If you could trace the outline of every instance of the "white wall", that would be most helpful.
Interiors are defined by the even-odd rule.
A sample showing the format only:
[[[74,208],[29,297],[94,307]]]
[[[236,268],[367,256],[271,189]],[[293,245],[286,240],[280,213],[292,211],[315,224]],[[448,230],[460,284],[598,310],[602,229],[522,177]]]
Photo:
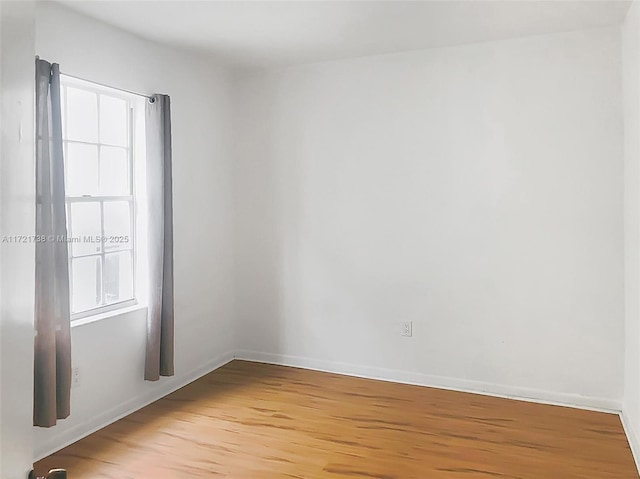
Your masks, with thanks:
[[[72,329],[72,366],[80,368],[81,386],[72,390],[72,416],[52,429],[35,428],[35,457],[39,458],[86,433],[208,371],[229,357],[233,346],[233,284],[232,173],[229,143],[231,112],[230,78],[227,71],[214,65],[208,59],[145,41],[49,2],[40,2],[37,7],[36,36],[36,51],[43,59],[61,64],[62,72],[133,91],[170,94],[172,101],[174,200],[176,359],[176,376],[153,383],[143,381],[146,311],[142,310],[78,327]]]
[[[523,396],[585,406],[619,409],[622,396],[624,343],[623,290],[622,125],[620,28],[608,28],[309,65],[272,72],[254,72],[237,78],[236,209],[238,339],[242,356],[409,381]],[[398,321],[413,320],[414,338],[401,338]]]
[[[623,417],[626,431],[637,461],[640,457],[640,57],[640,4],[635,0],[629,11],[622,29],[624,121],[624,180],[625,280],[625,363]]]
[[[0,90],[1,96],[0,179],[0,232],[3,238],[15,235],[33,235],[35,216],[34,115],[34,3],[30,1],[17,2],[0,2]],[[34,280],[35,268],[34,245],[30,243],[9,243],[2,241],[0,245],[0,463],[0,478],[5,479],[24,479],[32,465],[32,427],[34,304]]]

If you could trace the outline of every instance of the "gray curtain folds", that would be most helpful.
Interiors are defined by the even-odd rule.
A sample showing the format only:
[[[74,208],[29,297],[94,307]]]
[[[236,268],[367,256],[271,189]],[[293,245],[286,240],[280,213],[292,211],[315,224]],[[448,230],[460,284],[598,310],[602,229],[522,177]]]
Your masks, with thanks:
[[[147,166],[148,233],[149,241],[149,298],[147,325],[147,338],[145,372],[145,379],[152,381],[158,380],[160,376],[172,376],[174,372],[174,315],[173,278],[173,225],[172,202],[172,167],[170,97],[163,95],[154,95],[154,102],[147,101],[145,115]]]
[[[35,321],[34,402],[34,426],[49,427],[55,425],[57,420],[68,417],[70,413],[71,366],[70,309],[67,232],[65,209],[64,167],[61,117],[59,65],[36,59],[36,228]]]

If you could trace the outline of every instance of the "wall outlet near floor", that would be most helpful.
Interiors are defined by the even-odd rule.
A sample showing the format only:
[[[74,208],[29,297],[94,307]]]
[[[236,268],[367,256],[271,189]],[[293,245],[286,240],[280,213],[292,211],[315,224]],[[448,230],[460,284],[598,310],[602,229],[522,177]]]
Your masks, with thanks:
[[[405,321],[401,322],[401,335],[405,337],[412,337],[412,321]]]
[[[72,388],[76,388],[80,386],[80,369],[77,367],[73,367],[72,370],[72,382],[71,386]]]

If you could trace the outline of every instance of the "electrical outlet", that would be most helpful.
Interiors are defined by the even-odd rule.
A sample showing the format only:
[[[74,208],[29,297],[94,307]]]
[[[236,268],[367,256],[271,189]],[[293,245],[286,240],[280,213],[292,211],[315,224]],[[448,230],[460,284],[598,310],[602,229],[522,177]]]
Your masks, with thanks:
[[[80,386],[80,370],[78,367],[74,367],[73,369],[72,367],[72,388],[76,388]]]
[[[403,321],[401,324],[401,335],[405,337],[412,337],[412,321]]]

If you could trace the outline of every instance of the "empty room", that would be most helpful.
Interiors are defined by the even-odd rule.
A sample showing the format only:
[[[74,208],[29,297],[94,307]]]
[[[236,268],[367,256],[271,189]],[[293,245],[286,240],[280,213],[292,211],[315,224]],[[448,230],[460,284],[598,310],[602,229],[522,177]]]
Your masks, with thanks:
[[[293,479],[639,479],[640,451],[640,0],[378,1],[203,1],[0,0],[0,479]]]

